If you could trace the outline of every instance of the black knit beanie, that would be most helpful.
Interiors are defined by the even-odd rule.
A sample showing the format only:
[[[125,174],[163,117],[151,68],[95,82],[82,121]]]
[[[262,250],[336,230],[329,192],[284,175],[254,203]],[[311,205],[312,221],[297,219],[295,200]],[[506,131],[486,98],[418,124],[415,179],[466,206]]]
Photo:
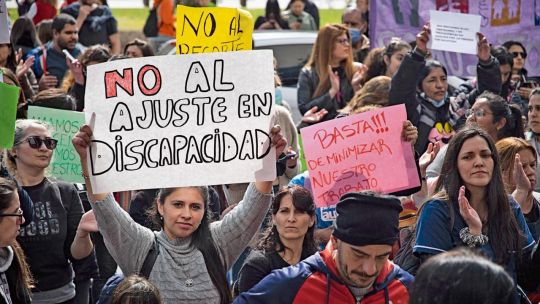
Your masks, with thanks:
[[[333,235],[340,240],[348,244],[355,246],[378,245],[393,245],[398,238],[399,234],[399,213],[403,210],[401,206],[400,200],[393,196],[375,194],[357,193],[348,193],[342,196],[336,208],[337,213],[336,226],[334,230]]]

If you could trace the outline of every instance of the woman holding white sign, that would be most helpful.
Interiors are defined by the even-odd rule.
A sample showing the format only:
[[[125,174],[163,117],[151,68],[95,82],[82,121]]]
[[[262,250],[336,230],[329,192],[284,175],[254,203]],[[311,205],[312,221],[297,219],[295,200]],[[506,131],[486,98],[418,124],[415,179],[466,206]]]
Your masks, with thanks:
[[[156,233],[136,223],[114,200],[112,194],[94,194],[87,173],[87,148],[91,145],[92,131],[89,125],[84,125],[73,139],[73,143],[80,156],[89,196],[99,229],[111,254],[125,275],[139,273],[150,251],[153,247],[157,255],[149,273],[149,280],[158,287],[165,303],[230,303],[231,297],[225,274],[245,248],[258,229],[265,216],[271,201],[272,182],[256,182],[249,186],[242,202],[230,212],[220,221],[209,223],[208,190],[207,186],[169,188],[160,190],[155,203],[157,221],[162,230]],[[276,154],[280,155],[287,143],[283,138],[278,127],[274,127],[271,131],[272,144],[276,146]]]
[[[392,79],[390,90],[390,105],[405,103],[408,119],[412,121],[414,125],[418,127],[419,139],[415,146],[416,151],[421,154],[427,149],[429,143],[442,142],[446,145],[454,133],[454,128],[465,122],[465,111],[471,107],[476,96],[487,90],[497,93],[501,91],[501,81],[499,65],[496,59],[490,55],[490,48],[487,40],[482,34],[478,32],[478,49],[477,54],[479,62],[477,66],[478,83],[476,92],[467,95],[462,93],[457,96],[450,96],[448,89],[447,70],[440,62],[433,60],[426,60],[429,54],[427,47],[430,36],[430,28],[426,25],[416,37],[416,46],[413,51],[406,55],[400,67]]]

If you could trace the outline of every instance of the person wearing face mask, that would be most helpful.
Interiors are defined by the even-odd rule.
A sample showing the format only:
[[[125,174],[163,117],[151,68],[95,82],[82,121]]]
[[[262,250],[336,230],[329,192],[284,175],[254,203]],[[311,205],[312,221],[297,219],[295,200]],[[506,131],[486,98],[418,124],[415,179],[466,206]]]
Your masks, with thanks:
[[[370,39],[366,36],[368,24],[361,11],[357,8],[346,8],[342,15],[342,24],[349,28],[349,33],[351,37],[351,42],[353,49],[354,60],[357,62],[363,62],[367,55],[369,51],[370,45]]]
[[[390,93],[390,105],[405,103],[408,117],[419,130],[419,138],[414,149],[421,154],[426,150],[429,143],[440,141],[447,143],[454,133],[454,129],[464,121],[465,111],[472,106],[465,94],[458,96],[449,96],[446,68],[437,61],[424,59],[429,55],[427,44],[430,38],[430,27],[426,24],[423,29],[416,37],[416,46],[413,51],[406,55],[398,70],[392,79]],[[487,90],[498,94],[501,89],[501,80],[498,61],[490,55],[490,48],[487,40],[482,34],[478,32],[478,48],[477,55],[480,62],[477,66],[478,84],[478,95]]]
[[[307,258],[297,265],[274,271],[248,291],[241,294],[235,299],[234,304],[251,303],[270,303],[274,304],[297,303],[323,303],[327,304],[356,303],[362,304],[377,303],[409,303],[409,289],[414,279],[411,275],[394,264],[389,258],[393,245],[398,238],[399,231],[398,227],[399,215],[402,209],[399,199],[393,196],[382,195],[369,191],[348,193],[342,196],[336,207],[337,216],[331,238],[325,249]]]

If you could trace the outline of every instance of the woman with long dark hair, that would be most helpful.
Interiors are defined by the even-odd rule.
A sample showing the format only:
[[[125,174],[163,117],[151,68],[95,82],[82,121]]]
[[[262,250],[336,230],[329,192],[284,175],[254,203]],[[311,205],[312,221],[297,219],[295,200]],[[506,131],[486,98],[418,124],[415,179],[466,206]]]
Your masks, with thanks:
[[[431,34],[429,26],[425,25],[422,30],[416,37],[416,47],[408,54],[404,58],[396,73],[392,78],[389,95],[390,105],[405,104],[408,118],[418,127],[419,138],[415,146],[416,151],[421,154],[427,149],[429,142],[434,144],[438,141],[446,144],[451,136],[455,133],[455,129],[463,123],[465,111],[471,107],[476,96],[486,91],[499,92],[501,87],[501,80],[498,62],[490,54],[490,49],[487,39],[482,34],[478,34],[478,49],[477,53],[478,61],[477,69],[478,81],[478,89],[474,93],[451,96],[447,79],[448,75],[446,67],[436,60],[425,60],[430,55],[427,46]]]
[[[528,73],[525,67],[527,56],[528,56],[526,48],[520,41],[506,41],[503,45],[513,57],[512,74],[511,79],[514,86],[516,92],[520,99],[520,103],[526,104],[529,99],[529,96],[534,88],[540,86],[537,82],[532,79],[528,77]]]
[[[476,247],[490,259],[506,268],[510,275],[516,280],[519,263],[523,257],[526,261],[526,253],[531,251],[535,242],[528,228],[518,204],[503,191],[504,187],[499,160],[493,139],[483,130],[473,127],[467,127],[455,134],[449,144],[440,176],[436,185],[436,194],[422,208],[416,228],[416,243],[412,251],[423,260],[429,257],[460,246]]]
[[[23,59],[26,55],[26,54],[39,45],[36,29],[34,23],[26,16],[22,16],[15,20],[12,27],[10,36],[15,50],[22,50]]]
[[[281,14],[281,10],[279,4],[277,0],[267,0],[265,10],[265,16],[259,16],[256,20],[254,26],[255,29],[259,30],[276,29],[276,30],[283,29],[289,29],[288,23],[282,19]]]
[[[501,266],[495,264],[484,257],[466,249],[457,249],[439,255],[430,259],[420,267],[411,291],[410,304],[430,304],[434,303],[441,304],[506,304],[514,302],[515,288],[511,278]]]
[[[19,303],[24,304],[31,303],[30,294],[30,290],[33,286],[33,280],[23,251],[16,240],[20,227],[25,221],[19,200],[18,192],[15,183],[0,177],[0,277],[0,303]]]
[[[310,192],[305,188],[298,186],[284,188],[276,194],[271,207],[272,223],[266,230],[256,249],[250,253],[240,273],[239,280],[239,292],[248,291],[273,270],[294,265],[316,252],[317,248],[314,237],[315,223],[316,218],[314,202]]]
[[[158,253],[148,279],[159,289],[165,303],[230,303],[231,296],[226,279],[226,272],[240,255],[256,232],[264,218],[271,199],[272,181],[252,183],[248,188],[243,200],[220,221],[210,223],[209,200],[209,192],[207,186],[166,188],[159,191],[155,205],[154,219],[161,228],[160,232],[155,232],[134,222],[131,218],[114,200],[113,194],[97,194],[92,192],[92,185],[87,175],[87,148],[91,145],[92,131],[88,125],[84,125],[73,139],[73,143],[80,157],[88,193],[99,229],[111,254],[125,275],[139,273],[151,248],[157,246]],[[271,129],[271,139],[276,148],[277,155],[281,154],[286,144],[277,127]]]
[[[352,49],[350,35],[347,28],[338,24],[328,24],[319,30],[309,61],[300,72],[298,83],[298,104],[300,112],[304,114],[315,106],[320,110],[325,109],[329,112],[322,119],[323,121],[332,119],[336,117],[340,109],[344,108],[352,98],[356,90],[360,89],[360,83],[362,76],[359,70],[361,65],[353,62]]]

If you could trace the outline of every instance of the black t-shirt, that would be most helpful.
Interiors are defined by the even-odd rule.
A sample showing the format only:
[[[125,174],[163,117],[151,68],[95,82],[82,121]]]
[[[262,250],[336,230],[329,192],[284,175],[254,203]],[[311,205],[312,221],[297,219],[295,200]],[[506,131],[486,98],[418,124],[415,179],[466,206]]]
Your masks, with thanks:
[[[117,20],[113,17],[110,9],[106,6],[102,5],[93,10],[86,18],[79,31],[79,42],[85,46],[90,46],[100,44],[105,44],[109,45],[109,36],[118,32]],[[62,10],[62,13],[65,13],[77,18],[79,13],[80,3],[74,3]]]
[[[239,292],[243,292],[247,291],[257,284],[273,270],[291,266],[276,252],[265,253],[257,250],[253,250],[246,260],[239,275],[238,284]],[[302,260],[308,257],[313,253],[302,252],[301,260]]]
[[[19,235],[17,239],[24,251],[32,273],[36,281],[36,292],[56,289],[69,283],[73,278],[73,271],[68,259],[72,259],[70,248],[75,236],[79,221],[83,213],[82,205],[76,189],[72,184],[58,181],[51,181],[45,178],[40,184],[28,187],[23,187],[27,192],[34,203],[34,217],[31,223],[25,227],[21,227]]]

